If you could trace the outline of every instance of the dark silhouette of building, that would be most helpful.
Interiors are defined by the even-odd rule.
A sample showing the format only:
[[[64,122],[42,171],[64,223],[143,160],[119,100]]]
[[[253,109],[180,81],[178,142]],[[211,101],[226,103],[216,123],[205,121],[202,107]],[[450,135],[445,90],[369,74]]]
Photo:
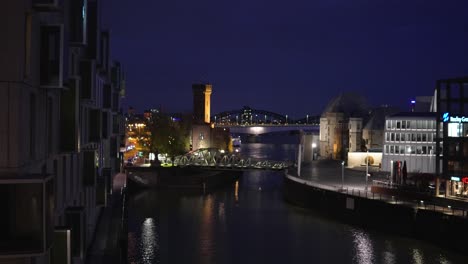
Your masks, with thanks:
[[[36,0],[14,1],[3,1],[0,11],[0,31],[3,37],[0,46],[0,179],[0,263],[69,263],[72,257],[74,263],[83,263],[96,226],[96,222],[101,208],[107,205],[111,176],[120,169],[119,151],[124,134],[123,118],[120,112],[120,98],[124,94],[125,86],[121,64],[110,61],[110,32],[100,30],[98,0]]]

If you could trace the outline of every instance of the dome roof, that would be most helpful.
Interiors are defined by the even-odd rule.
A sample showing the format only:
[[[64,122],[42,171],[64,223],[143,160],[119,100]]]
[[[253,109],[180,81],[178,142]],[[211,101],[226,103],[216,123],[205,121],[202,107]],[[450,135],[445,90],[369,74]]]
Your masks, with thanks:
[[[348,92],[346,93],[341,93],[330,101],[325,109],[322,114],[323,117],[328,113],[344,113],[348,117],[362,117],[366,115],[367,109],[367,102],[365,98],[361,95],[357,93],[353,92]]]

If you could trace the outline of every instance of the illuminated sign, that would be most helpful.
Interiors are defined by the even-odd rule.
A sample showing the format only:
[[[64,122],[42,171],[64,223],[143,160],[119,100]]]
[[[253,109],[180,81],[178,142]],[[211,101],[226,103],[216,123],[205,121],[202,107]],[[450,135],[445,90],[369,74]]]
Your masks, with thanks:
[[[451,179],[452,181],[456,181],[459,182],[460,181],[460,177],[456,177],[452,176]],[[468,178],[467,179],[468,181]]]
[[[468,177],[463,177],[462,180],[463,183],[468,184]]]
[[[450,116],[448,112],[447,112],[442,115],[442,120],[443,122],[458,123],[468,123],[468,117],[463,116],[459,117],[460,116]]]

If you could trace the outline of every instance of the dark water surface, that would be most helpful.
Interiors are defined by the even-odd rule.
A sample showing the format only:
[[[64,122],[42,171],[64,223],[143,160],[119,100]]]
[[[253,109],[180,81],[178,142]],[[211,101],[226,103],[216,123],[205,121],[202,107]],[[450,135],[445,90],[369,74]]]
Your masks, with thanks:
[[[389,263],[468,263],[468,258],[421,241],[401,237],[375,231],[371,231],[341,223],[317,214],[313,211],[296,207],[284,202],[282,190],[283,177],[281,173],[264,171],[253,171],[245,173],[234,185],[205,194],[176,191],[146,191],[138,194],[131,199],[129,205],[129,263]],[[294,144],[244,144],[241,153],[261,158],[278,159],[294,159],[298,147]]]

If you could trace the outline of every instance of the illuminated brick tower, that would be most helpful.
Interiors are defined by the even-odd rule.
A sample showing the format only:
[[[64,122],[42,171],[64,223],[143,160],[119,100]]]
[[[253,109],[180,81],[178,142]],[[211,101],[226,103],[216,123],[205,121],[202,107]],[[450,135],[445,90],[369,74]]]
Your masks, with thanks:
[[[193,94],[193,115],[195,123],[210,123],[210,98],[212,91],[212,84],[192,84]]]

